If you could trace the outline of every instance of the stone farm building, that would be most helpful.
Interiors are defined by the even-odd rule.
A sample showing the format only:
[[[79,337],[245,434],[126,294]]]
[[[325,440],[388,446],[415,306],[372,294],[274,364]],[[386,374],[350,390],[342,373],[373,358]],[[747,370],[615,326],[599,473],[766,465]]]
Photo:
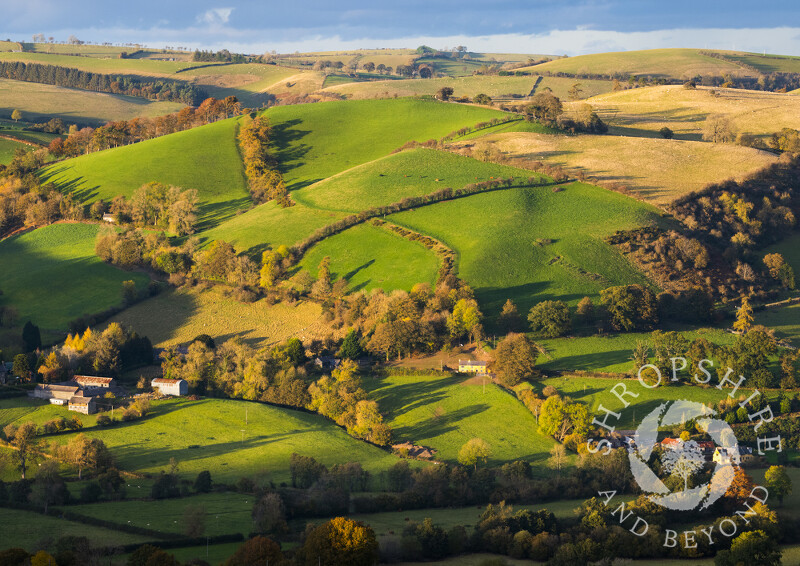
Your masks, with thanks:
[[[96,412],[96,403],[94,397],[74,396],[68,401],[68,409],[71,411],[77,412],[88,415]]]
[[[31,397],[49,400],[51,404],[60,405],[66,405],[74,397],[83,394],[78,386],[72,386],[49,384],[38,384],[31,393]]]
[[[154,378],[151,382],[151,386],[154,390],[158,389],[162,395],[184,396],[188,394],[188,383],[184,380],[180,379],[176,380],[172,379]]]
[[[107,377],[77,375],[71,380],[76,383],[83,389],[110,389],[114,384],[113,378]]]
[[[458,371],[461,373],[486,373],[488,363],[484,361],[468,360],[458,360]]]

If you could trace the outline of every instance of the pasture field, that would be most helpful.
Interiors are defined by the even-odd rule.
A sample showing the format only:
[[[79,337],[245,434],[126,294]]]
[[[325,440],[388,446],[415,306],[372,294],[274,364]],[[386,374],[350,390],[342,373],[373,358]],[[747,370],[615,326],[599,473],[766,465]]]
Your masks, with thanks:
[[[749,71],[734,63],[703,55],[699,49],[653,49],[649,50],[601,53],[562,58],[522,69],[536,73],[540,73],[595,74],[611,75],[616,74],[662,78],[688,79],[697,76],[722,76],[729,73],[734,76],[754,76],[753,72]],[[720,52],[726,55],[729,52]]]
[[[79,417],[84,427],[94,426],[96,422],[96,415],[80,415],[68,412],[65,407],[50,404],[47,400],[36,399],[27,397],[17,397],[13,398],[0,400],[0,429],[11,423],[19,425],[26,422],[34,422],[38,427],[50,420],[62,417],[69,419],[75,416]]]
[[[28,126],[29,122],[16,122],[6,119],[0,118],[0,135],[12,137],[21,141],[27,141],[42,145],[47,145],[56,137],[63,137],[56,134],[52,134],[44,132],[24,130]]]
[[[5,266],[1,286],[3,291],[2,304],[16,308],[19,312],[19,324],[30,320],[44,329],[66,330],[68,322],[81,315],[96,313],[121,303],[121,282],[134,279],[139,290],[143,292],[150,278],[140,272],[127,272],[102,262],[94,253],[95,238],[100,226],[92,224],[58,223],[8,238],[0,242],[0,262]]]
[[[631,355],[637,341],[649,341],[650,333],[641,333],[622,333],[605,335],[544,339],[536,340],[546,348],[548,355],[539,357],[540,368],[547,370],[574,370],[612,372],[628,372],[632,369]],[[734,336],[722,330],[709,328],[700,328],[691,330],[677,329],[689,340],[704,338],[718,345],[731,345],[734,341]]]
[[[787,94],[758,91],[701,87],[686,90],[681,86],[669,85],[626,90],[595,96],[587,101],[610,127],[610,133],[657,137],[660,129],[665,126],[673,130],[677,139],[700,140],[705,120],[710,114],[722,114],[729,118],[738,132],[764,136],[768,136],[784,127],[800,128],[800,98]]]
[[[740,179],[776,161],[778,157],[771,153],[736,145],[713,144],[702,142],[621,136],[581,135],[552,135],[532,133],[494,133],[473,138],[476,146],[481,147],[483,143],[490,143],[508,155],[581,170],[603,181],[618,183],[630,188],[638,198],[657,205],[663,205],[686,193],[699,190],[711,183],[731,179]],[[458,145],[474,145],[472,141]]]
[[[793,467],[787,467],[786,471],[790,478],[794,488],[791,494],[784,497],[783,506],[779,505],[777,498],[770,497],[769,502],[770,507],[782,513],[786,513],[790,514],[796,519],[800,508],[800,492],[797,488],[800,483],[800,469]],[[755,483],[763,482],[766,469],[758,469],[750,472]],[[796,556],[800,557],[800,554]]]
[[[120,53],[125,52],[129,53],[140,50],[135,47],[109,46],[89,44],[76,45],[65,43],[30,43],[26,42],[24,45],[26,52],[30,52],[79,56],[85,57],[108,58],[118,58]],[[162,50],[157,50],[142,48],[143,53],[136,55],[139,57],[158,54],[165,57],[170,57],[181,56],[180,52],[161,53]]]
[[[183,533],[185,529],[183,515],[186,507],[202,505],[206,510],[206,535],[213,536],[240,533],[246,536],[254,529],[251,514],[255,496],[233,492],[198,494],[176,500],[133,500],[111,501],[89,504],[71,505],[67,508],[76,513],[112,522],[118,522],[122,519],[133,526],[155,530],[165,533]],[[139,480],[131,479],[127,488],[127,497],[148,497],[149,493],[140,493],[133,489]],[[179,475],[182,479],[195,480],[187,474],[181,474],[179,469]]]
[[[103,429],[99,428],[86,429],[82,432],[90,437],[102,439],[111,450],[121,469],[132,472],[156,474],[169,467],[170,457],[178,460],[180,474],[193,479],[200,471],[207,470],[220,482],[234,482],[243,476],[256,477],[277,483],[290,481],[289,460],[292,453],[312,456],[326,465],[358,461],[370,472],[377,473],[393,465],[398,459],[386,451],[351,437],[341,428],[319,415],[252,402],[222,399],[206,399],[197,401],[176,399],[153,402],[151,413],[144,419]],[[65,444],[72,435],[64,433],[55,438]],[[245,411],[249,421],[245,425]]]
[[[144,543],[151,539],[145,536],[130,534],[94,526],[89,527],[81,523],[57,518],[53,516],[45,516],[35,512],[4,508],[0,514],[0,527],[3,533],[3,548],[22,547],[29,551],[39,549],[42,542],[65,536],[84,536],[88,538],[94,547]]]
[[[180,103],[172,102],[153,101],[137,97],[110,94],[0,78],[0,116],[8,118],[15,108],[22,111],[27,122],[41,122],[57,117],[68,123],[78,123],[82,125],[97,126],[110,121],[127,120],[137,117],[152,117],[179,111],[184,105]]]
[[[14,154],[17,149],[23,149],[27,150],[31,148],[26,144],[4,138],[0,138],[0,165],[4,164],[8,164],[12,161]],[[0,130],[1,134],[4,130]]]
[[[660,218],[655,208],[625,196],[582,183],[571,183],[556,193],[552,187],[520,188],[479,194],[392,215],[388,220],[437,238],[458,253],[458,275],[474,288],[484,314],[494,318],[508,298],[514,300],[521,312],[527,312],[537,301],[559,299],[574,305],[584,296],[597,296],[600,290],[612,285],[635,283],[648,284],[646,278],[602,239],[617,230],[658,223]]]
[[[796,347],[800,347],[800,303],[787,306],[783,306],[762,310],[755,313],[756,322],[774,329],[778,338],[787,340]]]
[[[128,308],[111,318],[109,322],[118,322],[136,330],[139,334],[148,336],[155,346],[164,347],[188,343],[200,334],[210,334],[218,344],[237,335],[250,344],[266,346],[277,343],[295,336],[305,340],[323,335],[328,328],[321,319],[321,307],[316,303],[303,301],[292,304],[282,303],[270,306],[263,299],[251,304],[245,304],[225,295],[221,286],[208,289],[192,288],[171,289]]]
[[[435,74],[441,74],[453,77],[471,76],[475,71],[486,65],[487,61],[480,61],[469,59],[458,59],[431,57],[423,57],[416,60],[418,64],[426,63],[432,67]]]
[[[309,66],[318,61],[341,62],[346,65],[356,59],[360,67],[371,61],[374,65],[383,64],[394,68],[398,65],[410,65],[417,56],[416,51],[409,49],[357,49],[359,50],[341,51],[307,52],[296,54],[287,54],[279,55],[277,60],[282,64],[300,65],[304,64]]]
[[[251,202],[236,140],[238,118],[232,118],[211,124],[134,144],[93,153],[60,162],[41,170],[43,179],[71,192],[86,203],[101,199],[108,201],[121,194],[129,197],[143,184],[155,181],[188,189],[197,189],[200,202],[200,216],[201,228],[233,216],[238,210],[247,208]]]
[[[486,94],[493,98],[515,95],[526,96],[532,91],[536,78],[535,76],[462,76],[454,78],[409,79],[393,80],[385,80],[358,82],[349,82],[345,84],[327,86],[323,90],[345,95],[353,99],[374,98],[400,96],[433,95],[443,87],[450,87],[454,89],[454,97],[464,96],[473,97],[480,93]]]
[[[306,269],[316,277],[319,264],[325,256],[330,257],[331,271],[334,278],[344,278],[348,283],[348,287],[351,291],[363,289],[367,291],[377,288],[381,288],[388,292],[397,289],[409,290],[417,283],[428,283],[434,286],[439,268],[439,261],[436,255],[421,244],[404,238],[385,229],[368,224],[361,224],[326,239],[311,248],[304,256],[299,265],[300,269]]]
[[[540,175],[527,170],[481,161],[448,152],[424,148],[417,148],[394,154],[366,163],[294,192],[292,196],[298,202],[312,208],[342,212],[357,212],[368,208],[395,203],[407,197],[426,195],[445,187],[457,189],[469,184],[501,177],[514,177],[524,181],[531,177],[540,179]]]
[[[613,423],[621,430],[632,429],[649,413],[663,402],[685,399],[706,404],[715,405],[728,396],[729,389],[720,390],[716,388],[717,380],[712,371],[712,380],[708,387],[693,385],[675,385],[661,386],[654,389],[644,388],[635,378],[624,381],[628,391],[639,394],[638,399],[628,398],[630,406],[625,408],[610,390],[620,379],[592,378],[574,377],[574,376],[550,378],[536,383],[534,388],[539,392],[548,385],[555,387],[561,395],[569,396],[574,400],[587,404],[591,413],[595,413],[600,405],[621,413],[622,417]],[[737,398],[741,396],[745,398],[753,391],[742,388],[737,394]],[[767,392],[766,396],[771,399],[778,396],[776,392]]]
[[[724,55],[730,59],[754,66],[764,73],[782,72],[789,73],[796,73],[800,72],[800,57],[793,56],[781,55],[750,53],[737,53],[729,52]]]
[[[613,81],[604,80],[582,79],[576,79],[568,77],[558,77],[542,76],[540,81],[537,85],[535,93],[543,92],[544,90],[549,88],[553,94],[563,101],[569,100],[569,92],[572,87],[577,84],[579,85],[581,99],[587,98],[612,91],[613,85]]]
[[[297,94],[314,91],[322,87],[322,74],[312,71],[302,71],[282,66],[251,63],[244,64],[221,65],[194,68],[180,73],[175,76],[187,80],[193,80],[195,84],[200,85],[211,97],[222,98],[232,95],[237,97],[245,107],[258,107],[267,100],[264,94],[268,92],[277,95],[286,93]]]
[[[267,113],[273,125],[275,140],[275,153],[281,164],[286,184],[293,191],[305,187],[354,167],[385,156],[408,141],[425,141],[432,138],[437,139],[459,128],[504,115],[500,112],[479,107],[441,103],[436,101],[406,98],[394,100],[339,101],[270,108]],[[341,217],[341,213],[318,211],[300,204],[283,210],[271,201],[228,220],[203,235],[210,239],[223,239],[234,243],[238,249],[248,249],[261,245],[291,244],[305,238],[316,229],[331,223]]]
[[[148,76],[178,78],[170,76],[180,70],[194,66],[198,63],[183,61],[167,61],[148,59],[131,59],[84,57],[53,53],[38,53],[0,52],[0,60],[55,65],[97,73],[110,74],[126,74]]]
[[[332,101],[308,105],[280,106],[266,111],[274,127],[277,148],[276,155],[281,163],[287,185],[291,189],[297,189],[355,166],[386,155],[410,140],[422,141],[443,136],[462,127],[504,116],[501,112],[480,107],[441,103],[436,101],[406,98],[395,100]]]
[[[495,465],[523,458],[542,471],[549,452],[556,441],[538,433],[534,416],[512,395],[490,381],[484,385],[478,378],[429,376],[391,376],[383,378],[364,379],[364,387],[388,417],[386,421],[393,429],[396,442],[407,441],[436,449],[435,460],[456,463],[459,449],[471,438],[480,437],[491,446],[490,464]]]

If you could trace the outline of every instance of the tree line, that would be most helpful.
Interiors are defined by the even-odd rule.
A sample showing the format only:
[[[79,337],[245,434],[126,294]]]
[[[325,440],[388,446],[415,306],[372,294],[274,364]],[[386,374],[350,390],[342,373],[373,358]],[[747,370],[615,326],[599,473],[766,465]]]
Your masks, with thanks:
[[[259,204],[275,199],[281,207],[288,207],[294,204],[283,181],[283,177],[279,170],[277,160],[272,152],[272,129],[266,116],[258,116],[254,117],[247,115],[239,126],[238,140],[248,182],[250,193],[254,202]]]
[[[177,112],[151,118],[141,117],[109,123],[97,128],[70,126],[67,139],[56,138],[49,144],[49,152],[56,157],[73,157],[83,154],[126,145],[190,129],[242,114],[244,111],[235,96],[230,96],[223,99],[206,98],[196,108],[187,107]]]
[[[208,96],[201,88],[183,81],[162,79],[146,80],[135,76],[101,74],[78,69],[46,64],[0,61],[0,77],[14,80],[52,85],[115,94],[120,94],[156,100],[181,102],[193,106],[198,104]]]

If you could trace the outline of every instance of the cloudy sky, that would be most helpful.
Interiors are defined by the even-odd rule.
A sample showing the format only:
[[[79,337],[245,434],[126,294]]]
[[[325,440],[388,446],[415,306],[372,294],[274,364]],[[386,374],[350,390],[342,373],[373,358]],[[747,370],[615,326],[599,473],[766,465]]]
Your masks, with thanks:
[[[439,48],[466,45],[471,51],[572,54],[666,47],[702,47],[800,55],[800,1],[772,0],[765,2],[730,0],[526,0],[442,0],[409,0],[386,2],[355,0],[326,1],[200,0],[190,2],[163,0],[110,1],[84,0],[0,0],[0,39],[28,40],[36,32],[64,40],[70,35],[92,42],[143,43],[151,47],[175,46],[208,48],[253,53],[275,50],[280,52],[385,47],[415,47],[423,43]]]

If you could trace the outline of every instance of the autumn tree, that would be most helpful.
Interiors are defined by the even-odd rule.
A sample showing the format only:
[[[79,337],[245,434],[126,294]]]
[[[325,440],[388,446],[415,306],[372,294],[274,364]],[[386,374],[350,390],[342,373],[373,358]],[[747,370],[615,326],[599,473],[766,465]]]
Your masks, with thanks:
[[[641,285],[628,285],[607,288],[601,291],[601,300],[609,314],[611,326],[616,330],[630,331],[650,328],[658,322],[658,314],[656,297],[652,290]]]
[[[317,564],[346,564],[352,566],[371,566],[379,561],[379,549],[375,534],[372,528],[362,523],[343,517],[337,517],[320,525],[309,532],[304,543],[297,556],[299,564],[310,566],[317,566]]]
[[[743,334],[747,333],[751,328],[754,321],[753,311],[748,298],[743,296],[741,305],[737,310],[737,315],[736,320],[733,325],[733,329]]]
[[[460,449],[458,453],[457,459],[460,464],[467,466],[473,466],[476,471],[479,462],[486,463],[491,454],[491,447],[485,440],[475,437],[466,442]]]
[[[436,94],[436,98],[442,101],[448,101],[452,97],[454,92],[453,88],[449,87],[443,87],[438,90]]]
[[[15,109],[11,114],[11,119],[17,122],[23,118],[22,112],[18,109]]]
[[[255,503],[251,514],[256,532],[271,534],[275,533],[279,534],[285,532],[288,528],[286,521],[286,513],[284,504],[280,495],[273,492],[264,495],[259,499]]]
[[[583,91],[581,83],[574,83],[570,88],[568,92],[568,96],[570,100],[575,101],[579,99]]]
[[[90,438],[83,434],[79,434],[73,437],[67,445],[60,449],[60,457],[66,462],[74,466],[78,469],[78,479],[81,480],[83,470],[86,469],[93,471],[103,471],[112,465],[113,459],[111,453],[106,446],[103,441],[97,438]]]
[[[762,530],[741,532],[731,543],[730,550],[723,550],[717,553],[714,562],[715,566],[736,566],[749,564],[763,566],[781,566],[782,551],[773,538],[769,536]]]
[[[499,380],[507,387],[513,387],[522,381],[538,375],[538,371],[535,366],[538,353],[536,345],[525,334],[510,333],[499,343],[494,353],[493,369],[497,372]]]
[[[260,536],[256,536],[246,541],[239,546],[236,551],[224,564],[226,566],[250,566],[256,564],[266,564],[270,563],[277,564],[283,560],[283,556],[279,544],[268,537]]]
[[[471,341],[478,339],[482,333],[482,329],[481,322],[482,316],[477,303],[474,299],[468,299],[464,298],[457,301],[453,308],[451,315],[447,318],[447,325],[451,338],[458,339],[468,335]]]
[[[563,107],[561,101],[550,92],[540,92],[535,95],[529,104],[525,106],[524,113],[528,121],[536,121],[549,126],[555,126],[559,117],[563,112]]]
[[[563,444],[555,444],[550,451],[550,458],[548,458],[547,463],[548,467],[560,473],[567,461],[567,451]]]

